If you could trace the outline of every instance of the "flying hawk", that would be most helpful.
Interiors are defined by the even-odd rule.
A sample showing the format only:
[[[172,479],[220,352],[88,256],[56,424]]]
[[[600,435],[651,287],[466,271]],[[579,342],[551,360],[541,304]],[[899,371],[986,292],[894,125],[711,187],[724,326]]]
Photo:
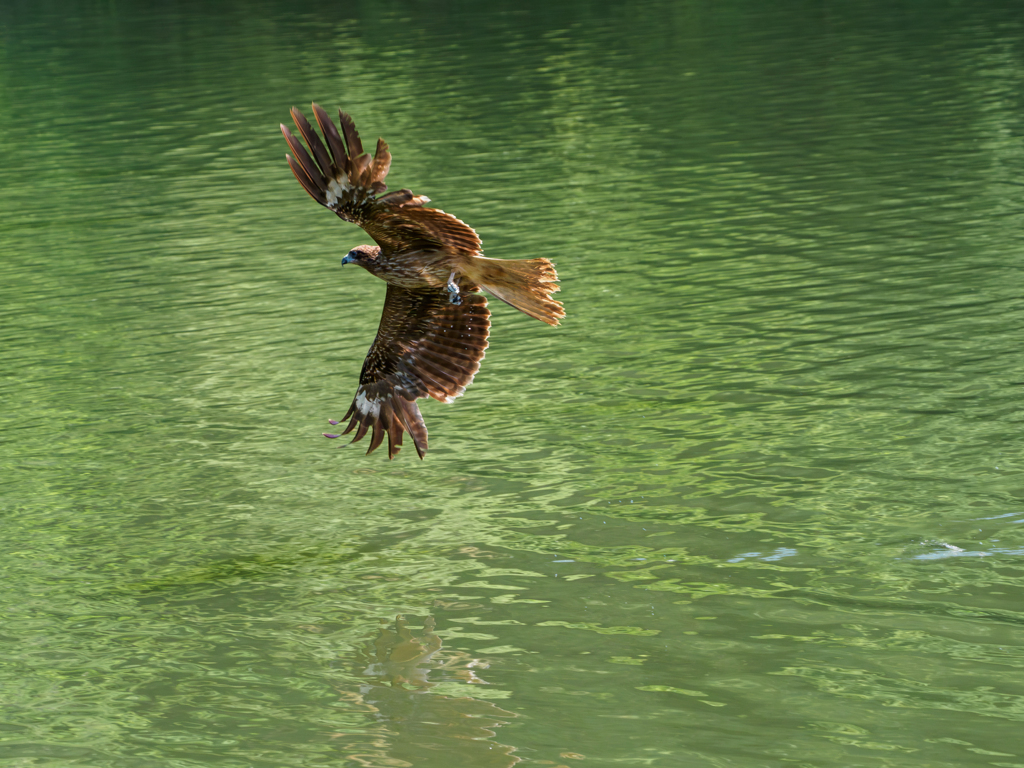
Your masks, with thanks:
[[[350,420],[342,435],[356,429],[352,443],[360,440],[373,427],[368,454],[378,448],[387,433],[389,459],[399,452],[404,431],[409,431],[421,460],[428,449],[427,430],[415,400],[428,396],[448,404],[463,394],[478,370],[488,344],[490,313],[481,289],[530,316],[555,326],[565,314],[562,305],[550,295],[559,290],[555,268],[548,259],[506,260],[487,258],[481,253],[481,241],[473,229],[460,220],[440,210],[423,206],[430,200],[405,189],[387,193],[384,181],[392,160],[386,143],[379,138],[373,158],[365,153],[351,116],[339,110],[341,133],[323,109],[314,102],[312,108],[326,146],[299,109],[292,108],[291,115],[310,153],[282,123],[281,130],[295,157],[286,155],[290,168],[302,186],[317,202],[365,230],[377,245],[361,245],[348,252],[341,263],[359,265],[388,284],[380,327],[362,366],[358,388],[345,418]]]

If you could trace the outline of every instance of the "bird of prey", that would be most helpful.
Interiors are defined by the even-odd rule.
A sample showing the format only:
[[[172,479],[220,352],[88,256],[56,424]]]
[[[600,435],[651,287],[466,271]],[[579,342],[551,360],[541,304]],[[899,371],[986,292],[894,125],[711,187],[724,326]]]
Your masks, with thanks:
[[[345,418],[350,420],[342,435],[356,429],[352,443],[360,440],[373,428],[368,454],[378,448],[387,433],[389,459],[399,452],[404,431],[410,433],[421,460],[428,449],[427,430],[415,400],[428,396],[448,404],[463,394],[476,375],[488,344],[490,313],[481,289],[530,316],[554,326],[565,314],[561,304],[550,296],[558,290],[556,269],[548,259],[506,260],[484,257],[477,233],[464,222],[438,209],[425,207],[429,199],[405,189],[386,193],[385,180],[392,160],[386,143],[379,138],[372,158],[365,152],[351,116],[339,110],[340,132],[325,111],[315,102],[312,107],[323,141],[300,110],[293,108],[290,113],[309,150],[282,123],[281,130],[294,156],[285,155],[290,168],[304,189],[317,201],[344,220],[361,226],[376,244],[353,247],[342,260],[342,264],[357,264],[388,283],[380,326],[362,366],[357,391]]]

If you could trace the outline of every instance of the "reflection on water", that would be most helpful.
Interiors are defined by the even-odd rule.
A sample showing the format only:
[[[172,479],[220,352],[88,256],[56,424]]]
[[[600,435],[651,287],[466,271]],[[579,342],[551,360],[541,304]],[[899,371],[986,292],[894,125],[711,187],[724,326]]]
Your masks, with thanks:
[[[60,1],[0,7],[0,153],[0,616],[0,761],[16,766],[222,766],[472,765],[831,766],[1024,766],[1015,723],[1024,720],[1024,512],[1021,259],[1024,224],[1024,28],[1015,5],[997,2],[706,3],[698,2],[329,6],[305,14],[271,1],[142,7]],[[383,461],[320,439],[325,398],[345,399],[377,323],[383,285],[339,269],[340,257],[365,236],[296,195],[276,127],[289,107],[316,101],[352,112],[366,138],[384,134],[395,157],[389,178],[474,222],[491,257],[555,259],[571,319],[554,332],[499,306],[485,369],[455,405],[424,404],[439,447],[422,463]],[[380,616],[433,616],[386,625],[367,647]]]
[[[363,651],[368,664],[362,674],[372,681],[359,686],[358,692],[343,692],[342,699],[369,712],[376,725],[360,735],[372,735],[373,751],[366,751],[364,743],[357,746],[358,752],[344,752],[346,758],[366,768],[402,768],[406,766],[460,766],[486,768],[516,765],[521,760],[512,754],[514,748],[494,742],[495,730],[517,716],[489,701],[473,698],[471,686],[488,685],[477,675],[477,670],[487,669],[487,663],[461,652],[444,652],[441,638],[434,634],[435,621],[432,616],[425,617],[422,633],[415,637],[404,616],[397,616],[393,632],[382,619],[378,637]],[[339,733],[331,736],[342,740],[346,734]]]

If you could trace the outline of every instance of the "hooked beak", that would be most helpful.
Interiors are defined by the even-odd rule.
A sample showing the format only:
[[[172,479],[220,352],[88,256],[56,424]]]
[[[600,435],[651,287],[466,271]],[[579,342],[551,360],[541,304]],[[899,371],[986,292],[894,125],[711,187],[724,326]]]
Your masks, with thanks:
[[[341,265],[343,266],[356,260],[349,254],[348,254],[341,260]]]

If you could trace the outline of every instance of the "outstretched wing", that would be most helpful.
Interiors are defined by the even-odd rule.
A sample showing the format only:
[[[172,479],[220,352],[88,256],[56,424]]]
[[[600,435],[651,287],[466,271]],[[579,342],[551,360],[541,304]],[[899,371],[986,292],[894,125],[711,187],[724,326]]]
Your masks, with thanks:
[[[300,183],[313,198],[345,220],[360,225],[387,253],[396,254],[427,250],[440,250],[473,255],[481,250],[481,242],[473,229],[458,219],[437,209],[423,207],[430,198],[414,195],[408,188],[386,194],[385,178],[390,168],[391,156],[386,143],[379,138],[373,159],[365,152],[351,117],[339,110],[340,132],[323,109],[315,103],[311,106],[327,146],[300,111],[292,107],[291,116],[311,152],[282,124],[281,129],[295,157],[286,155],[289,166]]]
[[[357,429],[352,442],[358,442],[372,426],[373,432],[368,454],[378,447],[387,432],[389,458],[394,458],[401,446],[403,432],[409,431],[421,459],[427,451],[427,430],[415,400],[429,396],[444,402],[450,402],[461,395],[473,380],[488,345],[490,317],[485,296],[470,292],[475,286],[464,286],[461,305],[450,304],[447,291],[435,289],[408,289],[389,284],[379,330],[364,362],[356,395],[344,419],[352,418],[342,435]]]

